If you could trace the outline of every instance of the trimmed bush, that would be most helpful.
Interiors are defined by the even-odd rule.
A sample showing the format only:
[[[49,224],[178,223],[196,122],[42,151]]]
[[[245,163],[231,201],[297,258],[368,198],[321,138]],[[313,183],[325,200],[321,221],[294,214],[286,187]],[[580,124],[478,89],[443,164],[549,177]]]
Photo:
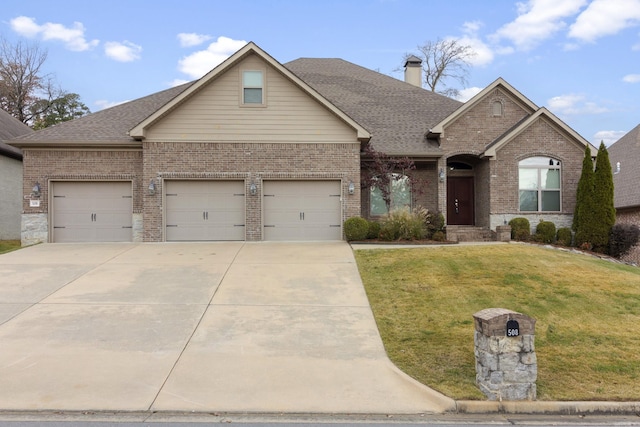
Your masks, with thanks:
[[[611,230],[609,242],[609,252],[611,256],[619,258],[626,254],[631,248],[637,244],[640,238],[640,228],[633,224],[615,224]]]
[[[369,230],[369,223],[366,219],[359,217],[351,217],[346,220],[344,224],[344,231],[347,241],[362,240],[366,240]]]
[[[571,246],[572,240],[572,233],[570,228],[566,227],[562,227],[557,230],[556,243],[563,246]]]
[[[510,220],[509,223],[511,227],[511,239],[518,241],[528,241],[530,238],[530,224],[528,219],[523,217],[518,217]]]
[[[434,233],[439,231],[443,231],[445,225],[445,221],[444,216],[441,212],[431,213],[433,212],[428,212],[426,218],[425,225],[426,223],[426,231],[427,237],[433,238]]]
[[[377,239],[379,236],[381,227],[379,222],[375,221],[371,220],[373,221],[369,221],[369,228],[367,236],[367,239]]]
[[[536,227],[535,238],[536,241],[544,243],[553,243],[555,239],[556,233],[556,228],[553,222],[541,220]]]
[[[423,208],[417,208],[412,211],[405,209],[401,209],[393,210],[382,218],[381,223],[381,227],[379,235],[380,239],[389,241],[398,240],[417,240],[425,238],[426,232],[425,222],[427,211]]]

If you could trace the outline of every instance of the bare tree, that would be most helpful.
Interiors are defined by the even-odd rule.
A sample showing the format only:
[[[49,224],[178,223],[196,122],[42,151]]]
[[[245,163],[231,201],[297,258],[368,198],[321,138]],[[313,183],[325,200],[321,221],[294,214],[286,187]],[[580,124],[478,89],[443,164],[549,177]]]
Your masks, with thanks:
[[[422,65],[424,73],[424,79],[425,83],[430,90],[451,97],[457,97],[459,93],[458,89],[447,87],[446,80],[455,80],[463,86],[467,84],[468,69],[471,65],[470,61],[476,54],[470,45],[463,45],[458,40],[452,39],[441,39],[439,38],[435,41],[428,41],[417,48],[423,61]],[[443,89],[437,90],[440,86]]]
[[[38,45],[31,45],[20,42],[13,44],[1,38],[0,43],[0,106],[23,123],[30,124],[34,116],[41,114],[50,107],[50,101],[57,98],[61,91],[55,88],[51,75],[42,73],[42,67],[47,58],[47,52],[40,50]]]

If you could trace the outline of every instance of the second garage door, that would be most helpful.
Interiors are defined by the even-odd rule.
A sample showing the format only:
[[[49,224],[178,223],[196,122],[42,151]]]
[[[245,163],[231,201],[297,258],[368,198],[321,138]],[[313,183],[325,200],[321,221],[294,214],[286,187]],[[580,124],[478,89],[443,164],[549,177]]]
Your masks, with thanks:
[[[264,240],[296,241],[307,240],[342,240],[341,221],[341,191],[340,181],[265,181],[263,185],[264,233]]]
[[[166,241],[214,241],[245,240],[245,198],[243,181],[165,181],[166,207]]]

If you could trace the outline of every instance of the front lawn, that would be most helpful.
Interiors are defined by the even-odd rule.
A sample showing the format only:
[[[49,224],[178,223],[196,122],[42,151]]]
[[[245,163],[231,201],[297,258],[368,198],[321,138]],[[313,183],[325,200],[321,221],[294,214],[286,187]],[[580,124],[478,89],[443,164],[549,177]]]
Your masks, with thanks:
[[[20,240],[0,240],[0,254],[8,252],[15,250],[20,249],[21,245],[21,244]]]
[[[390,358],[398,367],[419,381],[455,399],[486,399],[475,386],[474,333],[473,314],[485,308],[502,307],[529,315],[537,320],[535,341],[538,364],[538,400],[640,400],[640,269],[587,256],[531,245],[510,244],[490,246],[452,246],[424,248],[360,250],[354,251],[360,271],[381,335]]]

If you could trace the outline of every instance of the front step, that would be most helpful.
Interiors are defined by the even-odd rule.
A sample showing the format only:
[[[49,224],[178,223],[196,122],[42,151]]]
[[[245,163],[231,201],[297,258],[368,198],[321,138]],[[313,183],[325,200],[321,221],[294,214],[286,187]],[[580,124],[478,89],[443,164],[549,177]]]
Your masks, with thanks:
[[[487,242],[495,240],[494,234],[489,228],[465,225],[448,225],[446,228],[446,236],[448,241],[461,242]]]

